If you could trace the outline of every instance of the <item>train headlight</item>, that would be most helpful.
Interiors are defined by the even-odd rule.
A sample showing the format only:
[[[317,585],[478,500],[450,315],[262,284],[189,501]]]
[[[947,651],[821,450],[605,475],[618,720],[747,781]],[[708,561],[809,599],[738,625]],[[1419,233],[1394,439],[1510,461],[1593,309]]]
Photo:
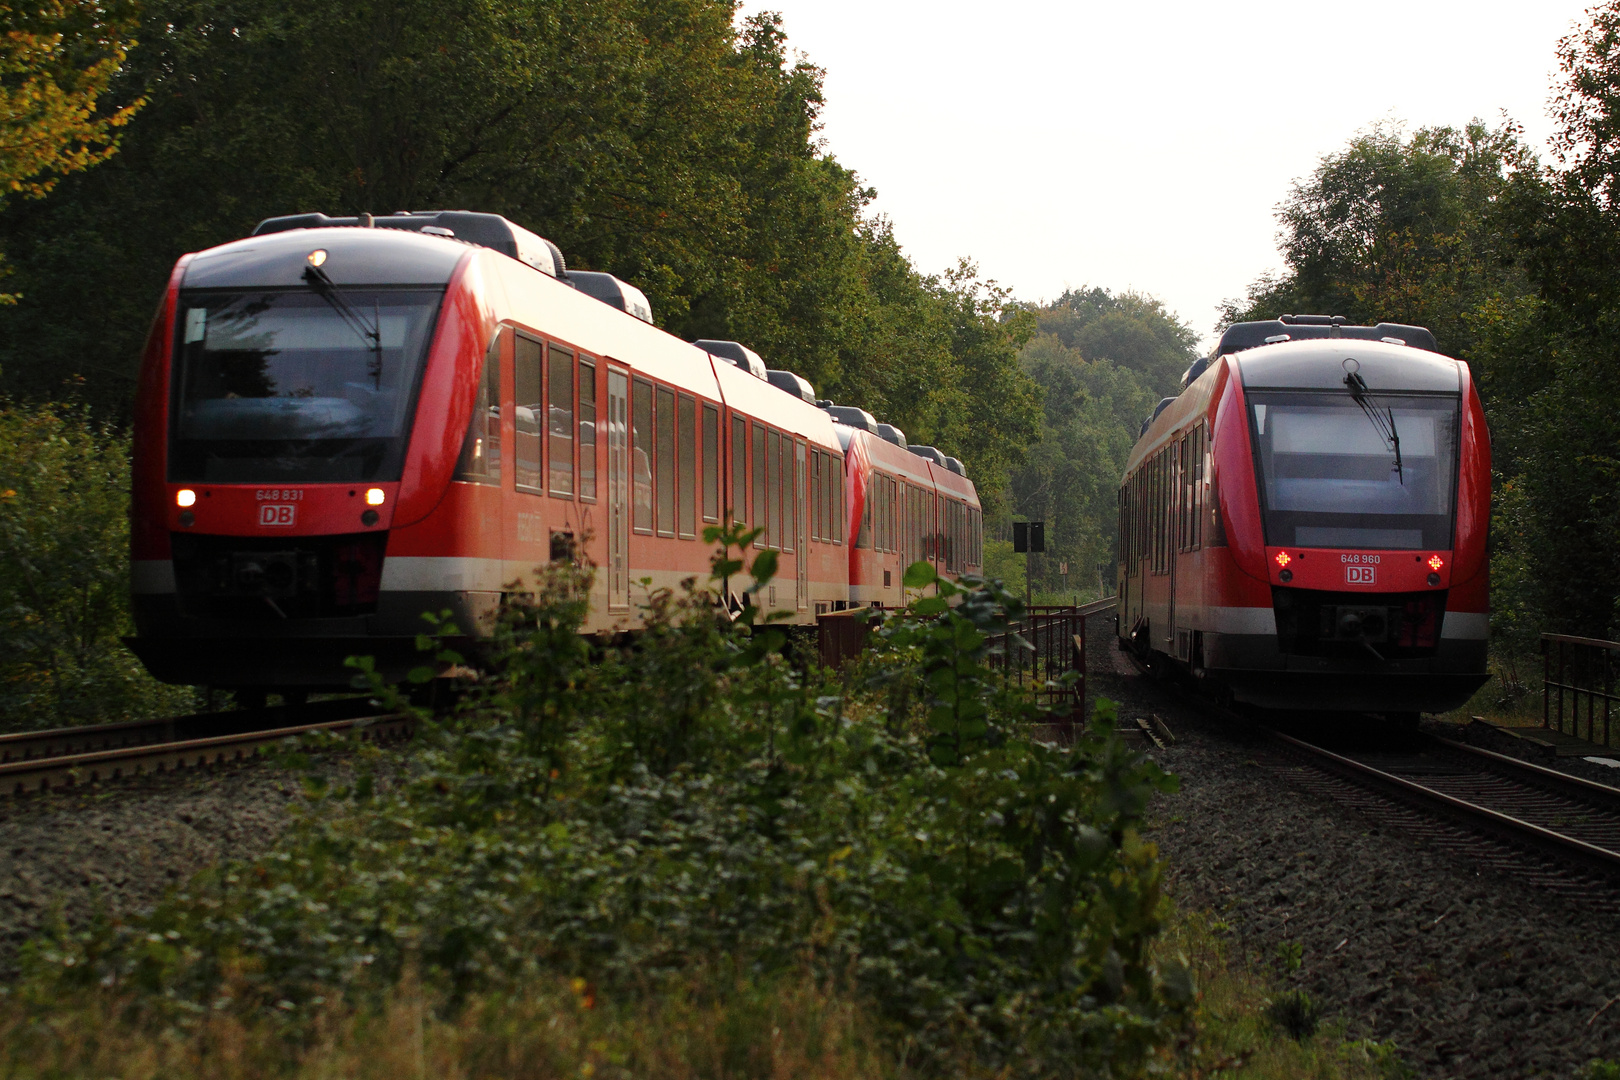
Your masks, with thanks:
[[[317,249],[307,254],[307,260],[311,266],[318,268],[323,265],[327,258],[327,251],[323,249]]]
[[[1437,555],[1433,555],[1426,561],[1431,570],[1437,572],[1443,567],[1444,563],[1443,559]]]
[[[1279,552],[1274,558],[1279,568],[1286,568],[1292,560],[1290,556],[1285,552]]]
[[[366,493],[366,503],[370,506],[380,506],[384,504],[386,497],[385,492],[379,488],[369,488]]]
[[[179,507],[184,508],[190,507],[194,505],[196,501],[196,492],[191,489],[180,489],[176,495],[176,502]]]

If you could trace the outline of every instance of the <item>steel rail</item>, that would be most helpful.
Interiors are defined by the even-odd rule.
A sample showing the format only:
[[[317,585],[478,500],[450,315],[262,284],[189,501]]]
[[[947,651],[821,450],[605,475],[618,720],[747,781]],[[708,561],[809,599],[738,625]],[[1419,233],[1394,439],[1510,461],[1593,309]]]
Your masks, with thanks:
[[[1620,852],[1601,847],[1442,792],[1272,729],[1267,729],[1268,734],[1322,764],[1328,769],[1362,786],[1377,789],[1402,801],[1418,804],[1468,828],[1485,832],[1511,844],[1530,847],[1549,852],[1610,878],[1620,878]]]
[[[1429,738],[1448,749],[1479,758],[1493,768],[1511,777],[1548,790],[1567,798],[1600,804],[1612,812],[1620,813],[1620,789],[1479,747],[1431,734]]]
[[[206,766],[246,761],[286,739],[315,732],[339,733],[353,730],[362,740],[379,741],[407,736],[414,723],[407,717],[396,714],[374,714],[183,739],[152,742],[0,762],[0,796],[25,794],[145,774],[156,774]]]
[[[221,734],[233,734],[288,727],[298,723],[347,719],[376,711],[364,697],[353,697],[300,706],[282,706],[263,709],[204,713],[112,723],[0,734],[0,764],[27,760],[183,740]]]

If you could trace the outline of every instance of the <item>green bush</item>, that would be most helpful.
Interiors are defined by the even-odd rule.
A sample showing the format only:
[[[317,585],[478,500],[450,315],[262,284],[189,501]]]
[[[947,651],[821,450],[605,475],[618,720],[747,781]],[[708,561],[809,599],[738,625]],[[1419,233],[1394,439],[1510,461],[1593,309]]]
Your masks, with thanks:
[[[129,612],[129,440],[110,428],[93,424],[82,409],[0,407],[0,729],[32,728],[129,718],[186,709],[195,703],[191,689],[167,687],[152,679],[118,639],[132,631]]]
[[[599,646],[578,634],[588,594],[578,572],[553,567],[535,599],[508,608],[488,668],[456,708],[423,715],[406,779],[384,786],[361,767],[352,786],[329,792],[311,780],[313,810],[292,839],[269,857],[208,872],[141,921],[62,934],[29,950],[25,996],[45,1003],[74,988],[99,986],[186,1014],[231,1009],[311,1016],[331,994],[370,1000],[417,973],[449,1002],[557,976],[581,978],[619,997],[655,991],[701,970],[735,970],[755,979],[808,970],[863,997],[907,1063],[942,1071],[968,1053],[1002,1075],[1084,1076],[1132,1073],[1173,1036],[1194,993],[1184,967],[1154,965],[1147,948],[1160,928],[1160,865],[1137,829],[1149,796],[1172,781],[1114,737],[1107,708],[1072,748],[1032,741],[1024,722],[1037,715],[1028,697],[1003,685],[987,663],[1018,603],[994,583],[938,583],[919,565],[906,581],[936,590],[881,626],[872,655],[846,685],[786,662],[783,634],[749,606],[735,622],[695,585],[647,597],[647,631],[627,646]],[[775,569],[769,552],[754,564],[756,591]],[[742,570],[722,552],[716,574]]]

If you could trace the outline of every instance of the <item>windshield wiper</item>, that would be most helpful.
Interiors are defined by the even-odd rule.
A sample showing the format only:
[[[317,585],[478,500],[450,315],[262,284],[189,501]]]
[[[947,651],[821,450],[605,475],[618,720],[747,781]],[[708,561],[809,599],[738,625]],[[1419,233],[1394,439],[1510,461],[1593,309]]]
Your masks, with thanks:
[[[380,390],[382,367],[382,351],[380,341],[380,312],[374,313],[374,319],[370,322],[348,302],[339,288],[326,272],[318,266],[310,265],[305,268],[303,276],[312,289],[328,303],[350,329],[358,335],[373,354],[373,359],[368,365],[368,373],[373,377],[376,389]]]
[[[1355,401],[1386,443],[1393,448],[1395,469],[1400,483],[1404,486],[1404,472],[1398,432],[1391,408],[1386,408],[1381,416],[1377,407],[1368,402],[1370,391],[1363,377],[1356,371],[1347,372],[1344,382]]]

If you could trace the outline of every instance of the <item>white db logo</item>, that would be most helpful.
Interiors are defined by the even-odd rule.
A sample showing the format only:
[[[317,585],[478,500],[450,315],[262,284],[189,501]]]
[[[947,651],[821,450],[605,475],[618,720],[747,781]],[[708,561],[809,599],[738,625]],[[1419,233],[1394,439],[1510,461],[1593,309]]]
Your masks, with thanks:
[[[258,522],[260,526],[283,527],[289,527],[295,525],[296,515],[296,506],[288,504],[261,504],[259,508],[259,515]]]
[[[1346,565],[1345,570],[1347,584],[1368,585],[1375,584],[1376,576],[1376,567],[1368,565]]]

